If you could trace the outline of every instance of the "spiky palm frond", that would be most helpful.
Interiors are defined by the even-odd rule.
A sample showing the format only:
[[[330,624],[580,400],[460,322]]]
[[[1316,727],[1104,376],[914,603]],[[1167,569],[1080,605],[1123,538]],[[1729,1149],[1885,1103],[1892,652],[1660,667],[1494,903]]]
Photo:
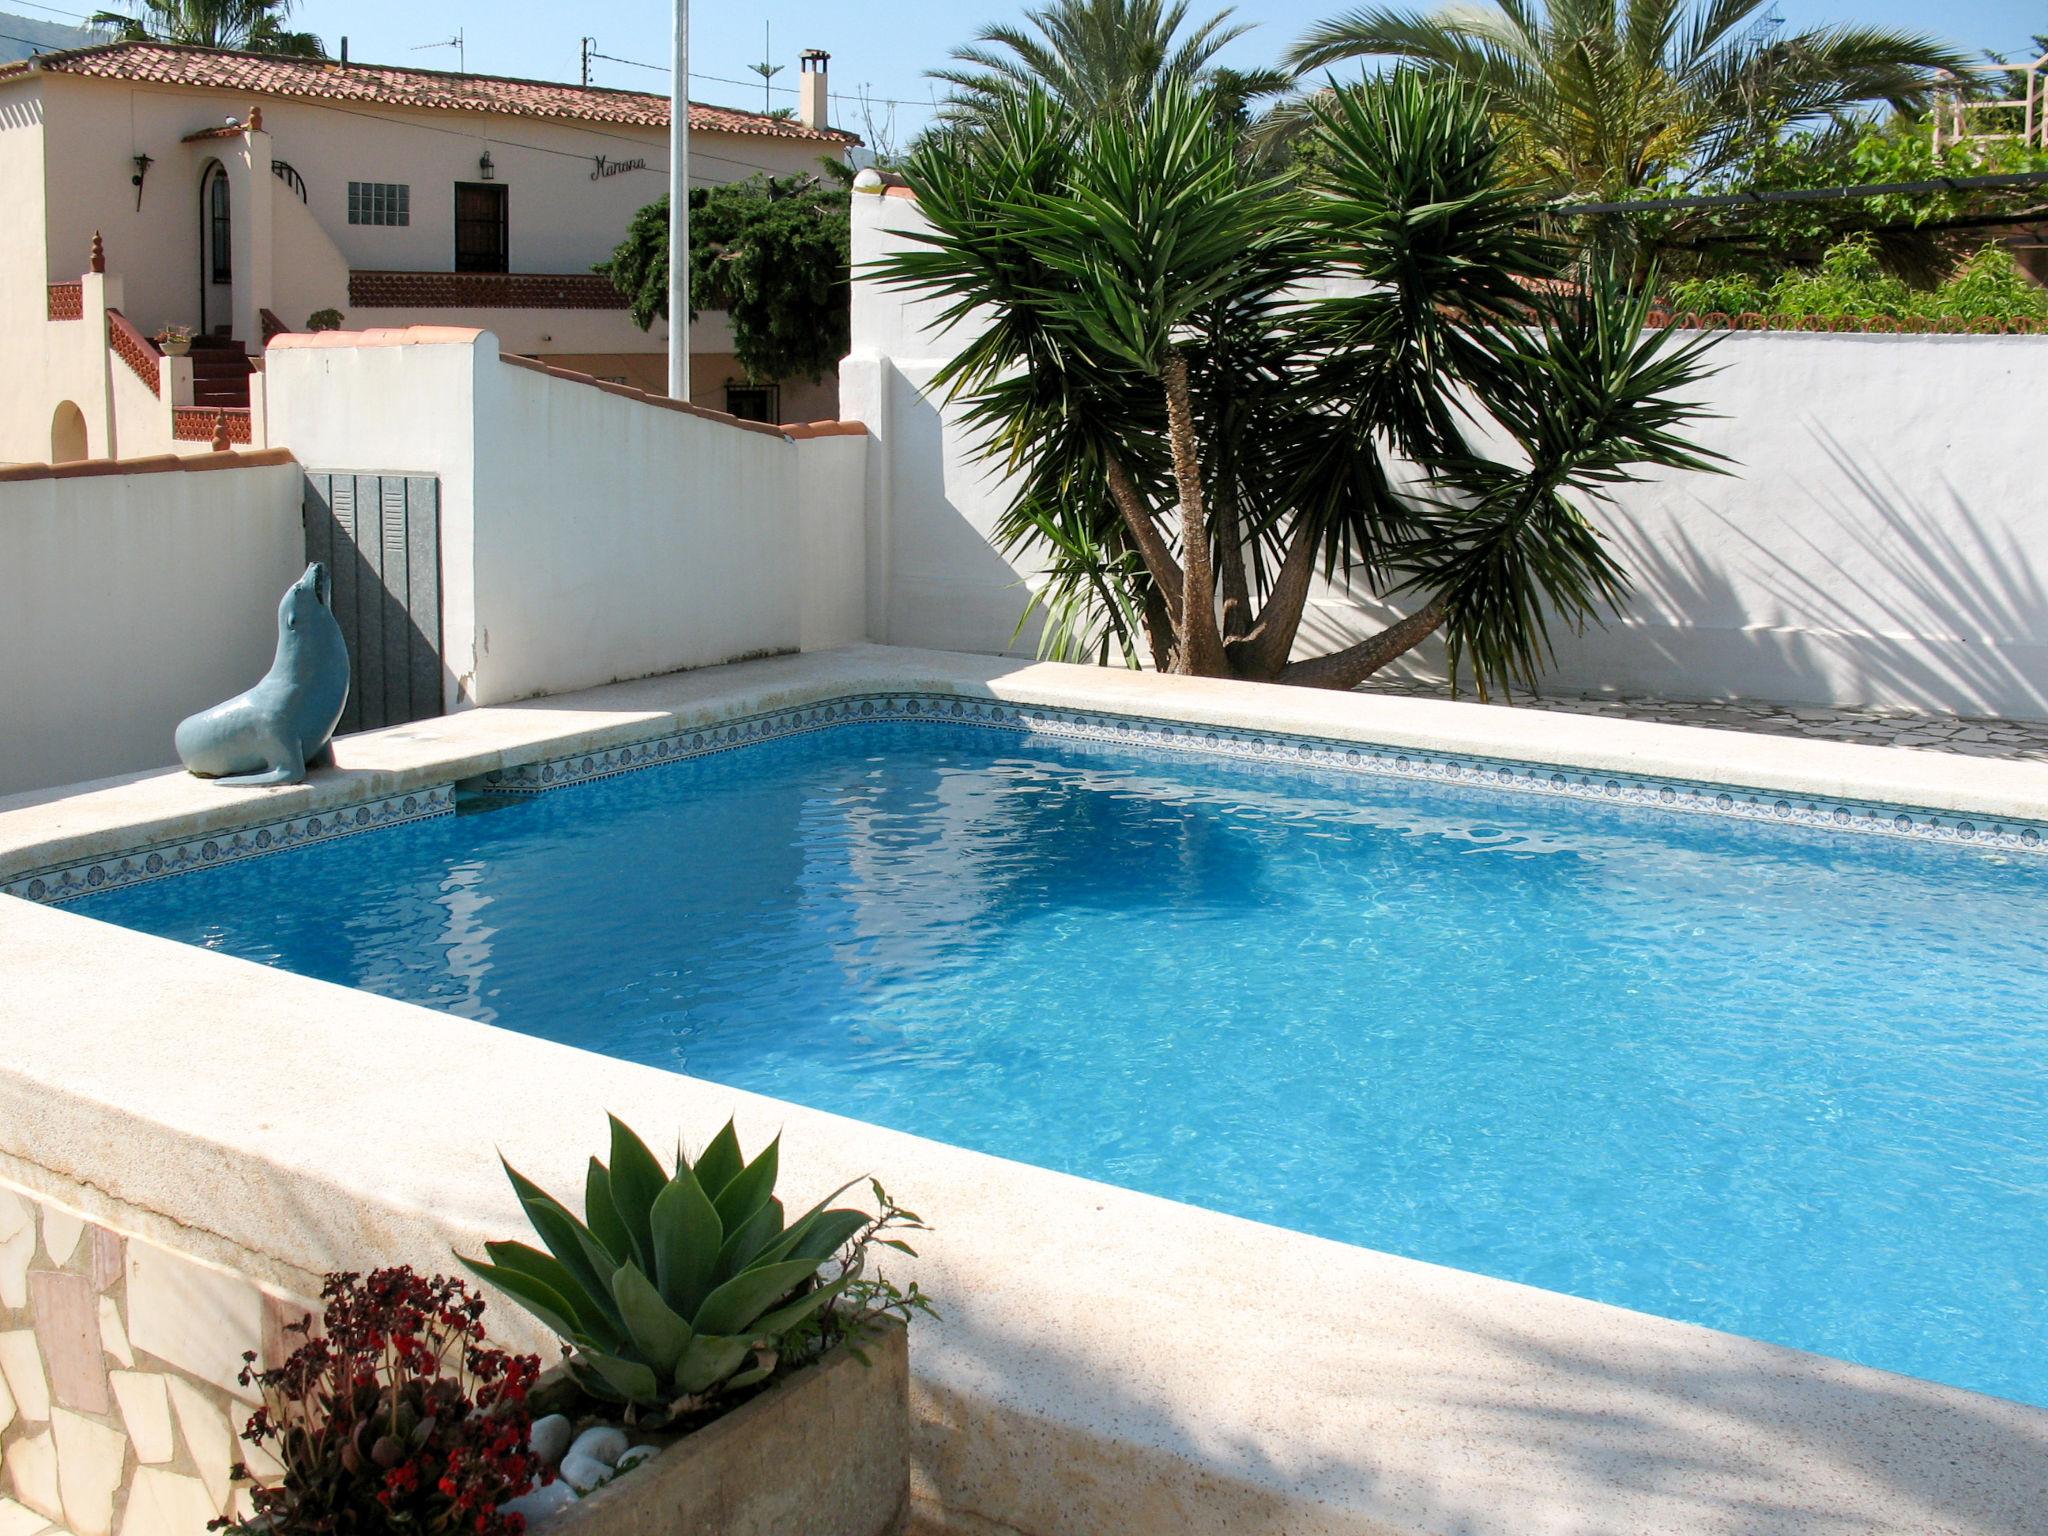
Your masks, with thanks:
[[[955,50],[955,66],[930,72],[954,90],[943,116],[957,124],[983,125],[992,120],[1004,98],[1038,88],[1076,118],[1132,117],[1170,80],[1197,81],[1209,76],[1218,52],[1250,29],[1232,21],[1229,8],[1190,26],[1188,0],[1053,0],[1025,11],[1025,25],[994,25],[979,34],[974,44]],[[1283,83],[1239,75],[1231,81],[1235,110],[1251,97],[1279,88]]]
[[[243,51],[317,58],[327,57],[324,46],[315,34],[290,30],[287,24],[295,0],[136,0],[128,11],[100,10],[91,18],[94,25],[111,29],[120,40],[169,42]]]
[[[1832,25],[1782,37],[1755,30],[1754,21],[1769,0],[1495,0],[1428,11],[1379,6],[1346,13],[1312,30],[1291,53],[1290,62],[1304,73],[1359,58],[1390,58],[1453,76],[1485,92],[1518,166],[1557,193],[1614,198],[1650,188],[1697,185],[1793,127],[1825,124],[1868,104],[1919,109],[1942,73],[1960,66],[1963,56],[1926,35],[1879,27]]]

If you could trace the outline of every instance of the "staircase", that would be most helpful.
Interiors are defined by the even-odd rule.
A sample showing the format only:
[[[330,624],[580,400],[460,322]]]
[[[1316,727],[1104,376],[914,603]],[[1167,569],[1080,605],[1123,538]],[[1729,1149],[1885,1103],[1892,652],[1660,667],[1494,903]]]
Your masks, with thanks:
[[[193,368],[193,406],[205,408],[247,410],[250,404],[250,384],[251,366],[244,343],[231,338],[218,336],[193,336],[190,355]]]

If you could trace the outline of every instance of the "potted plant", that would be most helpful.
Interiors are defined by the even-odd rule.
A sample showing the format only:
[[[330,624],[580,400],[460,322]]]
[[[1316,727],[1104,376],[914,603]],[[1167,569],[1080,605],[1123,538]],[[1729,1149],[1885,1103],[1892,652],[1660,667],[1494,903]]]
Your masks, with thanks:
[[[908,1318],[932,1309],[914,1282],[906,1291],[866,1269],[873,1248],[915,1254],[902,1235],[925,1227],[870,1180],[875,1210],[832,1206],[851,1183],[790,1222],[775,1194],[780,1138],[748,1161],[729,1122],[692,1162],[681,1149],[668,1168],[624,1122],[611,1118],[610,1164],[590,1159],[581,1218],[507,1164],[506,1172],[544,1247],[487,1242],[488,1262],[461,1259],[474,1275],[516,1301],[565,1341],[565,1363],[536,1392],[535,1449],[560,1477],[509,1506],[554,1536],[610,1536],[614,1533],[805,1532],[807,1536],[878,1536],[901,1529],[908,1499]]]
[[[533,1450],[528,1394],[539,1376],[540,1357],[512,1355],[487,1347],[481,1317],[486,1303],[459,1280],[388,1267],[364,1277],[349,1272],[326,1277],[322,1333],[314,1337],[309,1316],[285,1330],[302,1340],[279,1368],[258,1371],[254,1353],[245,1354],[241,1383],[259,1388],[262,1399],[241,1436],[270,1470],[260,1481],[240,1462],[232,1475],[247,1486],[236,1517],[213,1520],[208,1528],[264,1536],[329,1536],[368,1531],[464,1531],[486,1536],[519,1536],[523,1526],[511,1502],[553,1476]]]
[[[344,318],[342,312],[332,306],[314,311],[308,318],[307,329],[311,332],[335,331],[341,328]]]
[[[189,355],[193,334],[192,327],[171,324],[156,333],[154,339],[165,356],[181,357]]]

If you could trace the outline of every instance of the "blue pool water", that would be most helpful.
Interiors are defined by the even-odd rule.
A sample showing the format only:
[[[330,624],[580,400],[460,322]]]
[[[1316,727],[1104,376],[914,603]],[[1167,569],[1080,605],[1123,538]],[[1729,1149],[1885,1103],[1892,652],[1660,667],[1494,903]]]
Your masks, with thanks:
[[[2048,1405],[2048,859],[925,724],[889,723],[801,736],[84,899],[83,913],[504,1026],[1244,1216]]]

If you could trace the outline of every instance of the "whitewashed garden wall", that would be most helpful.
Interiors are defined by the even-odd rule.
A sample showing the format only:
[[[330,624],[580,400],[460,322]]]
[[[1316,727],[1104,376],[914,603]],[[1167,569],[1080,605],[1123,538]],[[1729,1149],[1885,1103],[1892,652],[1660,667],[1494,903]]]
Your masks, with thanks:
[[[1698,439],[1735,461],[1729,477],[1669,476],[1626,489],[1599,519],[1636,579],[1636,595],[1614,624],[1581,637],[1561,635],[1551,687],[2048,718],[2048,501],[2035,451],[2048,389],[2048,337],[1737,333],[1717,346]],[[878,640],[984,652],[1031,651],[1034,631],[1017,632],[1033,570],[1000,556],[986,538],[1007,497],[1002,480],[977,461],[953,411],[924,387],[961,339],[932,330],[936,308],[857,280],[853,305],[853,352],[842,368],[842,409],[875,433],[868,473],[870,611],[882,616]],[[1343,576],[1316,592],[1300,644],[1323,651],[1376,629],[1394,613]],[[905,244],[922,220],[912,199],[884,195],[854,199],[855,268]],[[1440,665],[1440,652],[1421,651],[1409,665],[1425,675]]]

